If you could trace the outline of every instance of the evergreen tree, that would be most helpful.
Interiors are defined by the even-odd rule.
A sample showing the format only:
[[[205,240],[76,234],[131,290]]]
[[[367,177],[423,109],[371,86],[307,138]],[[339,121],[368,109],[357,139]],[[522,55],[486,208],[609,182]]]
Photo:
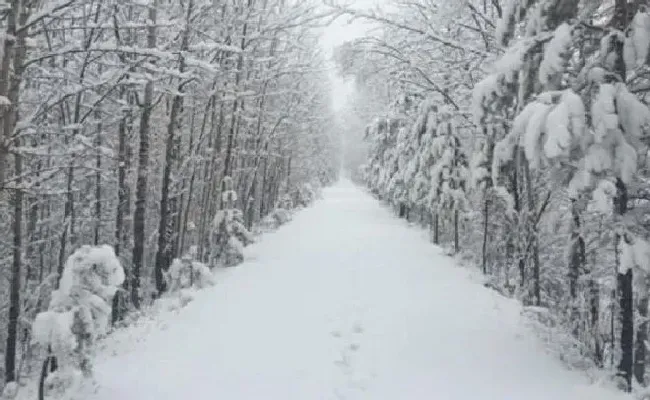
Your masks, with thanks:
[[[212,223],[210,265],[213,267],[218,266],[224,266],[228,267],[236,265],[240,263],[244,260],[243,247],[253,242],[252,234],[245,228],[242,211],[236,208],[237,195],[233,188],[233,179],[227,176],[224,180],[224,185],[222,197],[222,209],[218,211]]]

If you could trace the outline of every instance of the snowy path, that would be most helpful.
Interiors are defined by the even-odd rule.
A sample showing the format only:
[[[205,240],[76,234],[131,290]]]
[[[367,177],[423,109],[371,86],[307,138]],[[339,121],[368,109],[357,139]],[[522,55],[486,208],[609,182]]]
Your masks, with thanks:
[[[100,390],[84,399],[105,400],[259,399],[280,400],[355,399],[516,400],[615,399],[618,395],[587,388],[582,376],[567,371],[550,356],[545,354],[519,321],[517,305],[469,280],[467,270],[456,266],[424,238],[421,230],[409,228],[364,192],[345,181],[325,191],[325,198],[311,208],[298,213],[292,223],[266,236],[247,253],[249,261],[222,276],[218,285],[199,294],[191,304],[167,321],[167,329],[153,331],[129,353],[101,360],[95,368]]]

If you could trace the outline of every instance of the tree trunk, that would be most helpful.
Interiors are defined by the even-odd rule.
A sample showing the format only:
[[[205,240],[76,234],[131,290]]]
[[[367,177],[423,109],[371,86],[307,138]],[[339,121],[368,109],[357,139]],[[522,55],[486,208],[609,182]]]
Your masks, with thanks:
[[[28,205],[28,214],[27,231],[26,233],[28,242],[27,242],[25,254],[25,259],[27,263],[26,281],[31,282],[42,282],[39,279],[39,274],[37,273],[35,251],[36,246],[35,244],[39,239],[38,230],[37,230],[39,211],[39,203],[38,198],[34,196],[30,196],[27,201]],[[42,165],[39,161],[36,173],[36,178],[38,180],[40,173]]]
[[[128,109],[122,113],[118,126],[118,148],[117,171],[118,175],[117,190],[117,200],[115,230],[115,249],[116,255],[120,255],[122,249],[122,245],[127,243],[127,230],[125,224],[125,218],[130,212],[130,188],[127,179],[127,174],[131,165],[130,135],[129,134],[132,130],[132,109],[134,101],[129,88],[123,85],[120,89],[119,99],[128,104]],[[118,25],[115,19],[114,24],[115,38],[119,45],[125,45],[120,34]],[[126,66],[129,62],[125,53],[120,53],[119,58],[121,63]],[[132,7],[129,7],[127,17],[128,21],[132,21]],[[136,70],[132,66],[129,70],[127,78]],[[119,12],[116,4],[115,9],[115,15]],[[130,40],[126,45],[132,45]],[[128,279],[124,282],[127,283]]]
[[[591,330],[593,338],[594,354],[594,359],[597,366],[602,367],[603,365],[601,340],[600,335],[599,317],[600,307],[600,296],[598,282],[591,277],[589,281],[590,293],[590,303],[591,325]]]
[[[211,102],[206,106],[203,124],[207,123],[206,119],[208,114],[210,115],[210,127],[208,135],[209,144],[208,147],[211,151],[210,160],[206,164],[203,172],[202,189],[199,208],[203,214],[207,213],[207,216],[203,215],[200,221],[197,234],[198,246],[198,256],[200,260],[205,261],[206,248],[206,243],[208,228],[212,217],[210,203],[211,194],[213,193],[213,183],[215,179],[215,172],[220,151],[220,134],[221,130],[216,121],[216,96],[212,95]],[[224,107],[222,102],[219,109]]]
[[[185,83],[181,82],[177,89],[178,94],[173,97],[167,131],[167,138],[163,174],[158,235],[158,247],[156,255],[155,272],[155,282],[159,297],[167,288],[163,273],[168,270],[173,258],[176,239],[178,232],[177,216],[178,210],[178,196],[170,194],[171,186],[171,170],[178,160],[180,145],[176,136],[176,131],[183,103],[183,92]],[[182,36],[179,59],[179,75],[184,74],[186,67],[183,54],[189,47],[189,34],[191,14],[193,9],[193,0],[189,0],[187,8],[185,26]]]
[[[96,142],[97,149],[96,154],[96,161],[95,165],[96,169],[95,176],[95,215],[96,221],[95,221],[94,244],[99,246],[102,222],[101,221],[102,217],[101,200],[101,183],[102,185],[101,175],[102,163],[100,146],[102,145],[101,137],[102,135],[102,123],[97,123]],[[97,112],[97,118],[100,120],[99,112]]]
[[[585,243],[581,233],[581,227],[580,212],[578,208],[578,199],[571,199],[572,228],[571,237],[571,254],[569,266],[569,292],[572,299],[575,300],[577,296],[577,286],[579,277],[584,268],[585,258]]]
[[[189,216],[193,201],[195,181],[197,173],[197,164],[196,160],[191,161],[191,172],[189,185],[187,195],[186,194],[187,199],[186,203],[181,196],[181,203],[178,226],[179,226],[178,254],[184,254],[186,245],[186,238],[188,227]],[[199,146],[201,145],[205,131],[205,123],[202,125],[196,145],[194,138],[194,123],[196,116],[196,109],[195,104],[193,104],[191,121],[189,149],[190,153],[190,157],[194,158],[194,155],[199,153]],[[205,122],[205,117],[203,119]]]
[[[542,211],[537,209],[535,193],[533,187],[533,181],[528,159],[523,159],[526,191],[527,197],[527,218],[528,222],[526,228],[528,231],[528,236],[530,243],[530,247],[532,251],[532,260],[533,264],[532,268],[533,288],[533,301],[536,306],[541,305],[540,271],[539,249],[538,242],[538,226],[537,213]],[[528,254],[523,255],[527,258]]]
[[[14,154],[14,171],[16,175],[15,184],[18,186],[13,191],[13,196],[12,200],[14,210],[12,223],[13,239],[13,257],[11,275],[10,298],[7,341],[6,345],[5,364],[5,382],[13,382],[16,378],[16,357],[17,335],[18,323],[20,311],[20,298],[22,254],[22,233],[23,193],[22,188],[18,187],[23,183],[20,177],[22,173],[22,156],[19,154]]]
[[[482,255],[482,266],[483,274],[487,274],[487,251],[488,233],[489,211],[489,201],[487,197],[487,191],[485,197],[484,201],[483,220],[483,232]]]
[[[539,249],[538,242],[537,234],[537,230],[535,227],[533,248],[532,250],[533,252],[533,293],[534,303],[537,307],[541,305],[541,294],[540,271]]]
[[[126,177],[127,171],[130,164],[127,135],[127,115],[123,115],[119,122],[118,131],[118,174],[117,201],[115,227],[115,243],[114,247],[116,256],[120,257],[122,250],[122,243],[126,244],[126,231],[124,221],[125,216],[128,215],[129,201],[129,188]],[[117,291],[113,297],[112,308],[112,324],[114,324],[123,318],[124,299],[122,291]],[[127,279],[124,280],[123,287],[128,290],[129,275],[129,271],[125,269]],[[125,90],[123,89],[120,97],[125,98]]]
[[[633,277],[632,268],[624,273],[618,273],[618,287],[619,297],[621,336],[620,335],[621,357],[618,368],[618,375],[624,379],[625,385],[624,391],[631,392],[634,355],[634,323],[633,300],[633,289],[632,287]]]
[[[39,378],[38,392],[37,397],[38,395],[38,400],[45,400],[45,383],[47,376],[50,371],[51,365],[53,361],[53,357],[49,351],[47,356],[43,362],[41,369],[41,372]]]
[[[506,247],[507,247],[508,259],[506,267],[507,269],[507,276],[509,276],[510,266],[510,258],[513,262],[517,262],[520,279],[519,278],[520,287],[523,287],[525,279],[525,266],[523,258],[521,254],[519,254],[515,240],[517,233],[514,231],[520,227],[515,221],[512,225],[505,229],[509,229]],[[516,215],[519,215],[521,210],[520,197],[519,170],[518,155],[512,166],[511,173],[509,177],[510,191],[513,197],[514,209]],[[519,155],[519,150],[516,150]]]
[[[262,175],[261,189],[260,198],[260,217],[263,218],[267,215],[269,211],[268,200],[268,192],[266,191],[268,176],[268,171],[269,157],[265,156],[263,160],[264,163]],[[268,143],[266,148],[268,151]]]
[[[521,230],[521,216],[523,208],[522,204],[524,199],[519,198],[523,191],[522,189],[521,174],[519,168],[521,168],[521,159],[523,156],[521,148],[517,147],[515,150],[516,154],[515,157],[514,176],[513,180],[515,184],[514,186],[513,195],[516,213],[520,218],[517,226],[518,232],[522,233]],[[519,270],[519,287],[523,290],[526,286],[526,251],[522,247],[521,244],[517,250],[517,263]]]
[[[0,95],[4,96],[8,98],[11,84],[11,62],[15,47],[15,40],[17,20],[21,4],[20,0],[11,0],[11,6],[7,11],[7,24],[6,33],[3,39],[3,53],[0,75]],[[5,186],[8,151],[8,147],[12,137],[13,129],[10,122],[11,120],[10,116],[14,111],[14,104],[2,105],[2,114],[3,122],[0,126],[2,133],[0,143],[0,189],[4,190]]]
[[[170,222],[174,219],[171,214],[172,210],[170,194],[171,174],[172,164],[177,153],[174,141],[176,120],[180,109],[180,96],[175,96],[172,105],[167,133],[166,149],[163,170],[163,175],[161,191],[160,212],[160,217],[158,231],[158,245],[155,262],[155,284],[159,296],[166,290],[166,285],[163,272],[167,271],[171,263],[172,251],[171,245],[174,226]]]
[[[621,353],[621,358],[618,367],[618,375],[623,378],[625,385],[624,390],[630,393],[632,386],[632,382],[634,358],[634,312],[633,289],[633,272],[631,268],[625,271],[621,269],[620,263],[621,261],[617,254],[616,260],[617,280],[617,284],[619,300],[619,315],[621,331],[620,339]],[[620,220],[627,210],[628,196],[626,185],[621,179],[617,179],[616,184],[617,192],[614,201],[615,216]],[[624,235],[617,233],[616,240],[619,250],[621,241],[625,239]]]
[[[434,230],[433,240],[434,244],[439,245],[439,217],[438,213],[435,213],[434,216],[433,230]]]
[[[454,251],[457,255],[459,252],[459,234],[458,221],[459,213],[457,209],[455,209],[454,212]]]
[[[222,178],[228,176],[232,176],[232,154],[234,145],[236,121],[238,121],[238,112],[241,101],[243,106],[243,100],[240,100],[236,98],[233,103],[233,107],[231,115],[231,123],[227,141],[226,155],[224,162],[224,172]],[[238,90],[241,79],[241,75],[244,64],[244,51],[246,47],[248,24],[245,22],[242,29],[242,35],[240,47],[241,51],[238,56],[234,87]],[[250,8],[252,4],[252,0],[248,0],[248,7]]]
[[[217,210],[220,205],[220,185],[218,181],[220,177],[217,171],[219,167],[220,157],[222,149],[222,128],[225,120],[224,105],[222,101],[219,107],[218,119],[216,113],[216,98],[212,109],[210,136],[214,136],[215,141],[211,160],[209,165],[210,169],[205,171],[208,175],[207,184],[202,201],[202,208],[207,214],[207,218],[202,218],[202,222],[198,237],[199,238],[201,259],[207,262],[207,258],[210,251],[205,251],[206,243],[209,243],[210,232],[208,232]]]
[[[5,355],[5,383],[16,381],[16,358],[18,325],[20,314],[20,296],[22,257],[22,233],[23,199],[22,179],[23,167],[22,155],[16,151],[14,158],[15,187],[12,198],[13,208],[12,230],[13,234],[12,265],[10,282],[9,309]],[[23,71],[23,64],[26,54],[26,33],[24,29],[15,39],[18,47],[9,46],[10,53],[5,53],[4,58],[11,57],[13,51],[13,75],[10,80],[8,95],[9,105],[5,106],[2,124],[3,132],[7,135],[12,136],[18,119],[18,107],[20,95],[20,87]],[[9,11],[7,33],[12,34],[16,32],[16,21],[22,27],[27,21],[28,13],[21,1],[13,0]],[[21,143],[20,136],[14,138],[14,146],[19,147]],[[8,80],[10,75],[5,76]]]
[[[150,121],[153,105],[153,80],[148,80],[145,86],[144,101],[142,108],[142,112],[139,130],[139,146],[135,204],[135,208],[133,220],[134,241],[132,258],[133,268],[130,287],[131,291],[131,300],[134,307],[140,308],[140,280],[144,262],[145,230],[146,205],[147,193],[147,179],[149,159],[149,139]],[[151,24],[148,28],[147,47],[151,49],[156,48],[156,32],[157,0],[150,0],[148,14]]]
[[[131,167],[131,152],[130,135],[132,131],[134,98],[131,94],[129,87],[121,86],[119,98],[128,104],[127,110],[123,112],[118,125],[118,158],[117,162],[118,174],[117,200],[115,230],[115,254],[124,261],[122,245],[128,245],[128,230],[125,221],[125,217],[130,214],[130,205],[131,189],[127,180],[127,174]],[[126,311],[126,295],[129,291],[129,283],[131,279],[131,271],[125,268],[125,279],[122,285],[123,291],[118,290],[113,297],[112,308],[112,325],[122,320]],[[114,18],[114,34],[118,44],[124,45],[115,15],[119,12],[116,4]],[[126,53],[120,53],[119,58],[123,66],[128,65]],[[129,6],[127,13],[127,21],[133,21],[133,7]],[[128,46],[132,44],[133,33],[129,30]],[[130,73],[134,72],[136,68],[130,67],[128,77],[130,77]]]
[[[578,291],[578,282],[581,275],[583,274],[586,260],[585,249],[585,243],[581,231],[581,225],[579,205],[580,199],[571,198],[571,203],[572,225],[571,230],[570,253],[568,277],[569,279],[569,294],[571,299],[570,310],[571,321],[574,321],[573,332],[574,336],[579,337],[581,333],[578,325],[580,312],[577,301]]]
[[[70,156],[70,161],[67,170],[66,201],[64,207],[64,230],[61,236],[60,242],[57,287],[63,273],[66,257],[66,247],[68,240],[68,234],[70,237],[70,243],[72,247],[76,244],[75,225],[74,198],[73,187],[76,155],[73,151]],[[83,105],[83,90],[75,95],[73,118],[73,122],[76,126],[80,123],[81,115],[81,109]],[[79,74],[79,84],[83,85],[87,70],[90,64],[91,52],[86,52]],[[92,43],[96,31],[93,27],[84,39],[84,49],[89,49]],[[99,19],[101,4],[97,4],[93,23],[97,24]],[[80,134],[80,128],[74,128],[72,132],[73,139]]]
[[[642,321],[639,325],[636,333],[636,337],[634,374],[638,383],[642,386],[645,386],[645,376],[646,362],[647,346],[646,342],[648,339],[648,325],[647,321],[648,313],[648,299],[647,290],[642,290],[642,297],[639,299],[637,308],[639,316]],[[647,277],[644,277],[644,288],[647,288]]]
[[[74,203],[72,188],[74,172],[73,159],[67,169],[66,198],[64,208],[64,222],[63,231],[60,238],[60,242],[59,251],[57,273],[58,274],[57,281],[57,288],[63,273],[66,257],[66,246],[68,242],[68,233],[70,232],[72,237],[72,232],[74,228],[72,218]],[[74,157],[73,153],[72,157]]]

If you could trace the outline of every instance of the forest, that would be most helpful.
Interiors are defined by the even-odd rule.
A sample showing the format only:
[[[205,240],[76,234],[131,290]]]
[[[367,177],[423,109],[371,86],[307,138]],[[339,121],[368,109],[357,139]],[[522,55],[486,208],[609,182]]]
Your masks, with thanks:
[[[0,0],[0,231],[0,398],[16,398],[19,388],[38,385],[38,398],[56,398],[56,388],[71,387],[70,376],[92,377],[94,345],[150,314],[157,304],[174,296],[178,309],[195,300],[191,290],[215,286],[215,271],[244,269],[245,247],[292,218],[294,211],[321,207],[300,221],[301,232],[275,242],[285,253],[268,264],[318,264],[325,271],[285,270],[287,287],[274,287],[276,277],[253,280],[268,298],[250,297],[264,322],[265,304],[281,314],[289,334],[276,334],[291,343],[304,326],[289,315],[301,302],[318,305],[350,300],[349,311],[365,296],[375,300],[373,313],[413,317],[393,307],[412,293],[424,294],[422,263],[426,252],[398,254],[391,233],[406,235],[404,226],[390,225],[342,175],[362,187],[413,229],[420,229],[449,257],[432,259],[427,270],[447,277],[440,265],[451,259],[480,274],[483,287],[453,295],[454,320],[463,318],[469,303],[477,310],[468,314],[492,327],[494,315],[478,318],[483,309],[470,301],[490,293],[518,301],[525,319],[547,351],[567,367],[599,380],[613,381],[622,393],[649,394],[650,172],[648,146],[650,142],[650,5],[647,0],[407,0],[358,2],[281,0]],[[337,45],[331,56],[321,46],[323,29],[339,21],[367,26],[368,30]],[[357,267],[376,263],[386,278],[403,269],[402,278],[382,281],[372,269],[358,286],[351,285]],[[455,327],[490,341],[500,335],[440,319],[448,334]],[[332,90],[332,70],[354,89],[343,96]],[[254,326],[233,318],[227,326],[211,325],[226,332]],[[368,346],[352,342],[345,351],[345,364]],[[321,189],[336,184],[328,202],[320,202]],[[422,315],[429,316],[427,299],[417,299]],[[400,345],[400,337],[392,331],[385,344]],[[375,257],[382,252],[395,265],[385,266]],[[364,329],[358,321],[349,335],[363,336]],[[292,276],[314,285],[303,292]],[[225,289],[232,297],[240,293],[234,282]],[[330,309],[300,314],[306,320]],[[305,296],[284,302],[288,292]],[[367,288],[378,289],[384,304]],[[410,320],[412,332],[424,328]],[[209,362],[225,362],[216,353]],[[278,329],[273,322],[259,331]]]
[[[237,264],[254,228],[265,220],[283,218],[278,212],[311,203],[318,188],[334,180],[337,170],[336,158],[338,142],[333,139],[325,123],[330,117],[330,102],[316,28],[326,23],[331,13],[319,11],[314,3],[278,0],[211,1],[207,0],[13,0],[0,2],[0,232],[0,328],[1,387],[37,373],[46,353],[34,346],[32,326],[37,315],[47,309],[50,299],[71,291],[64,270],[76,268],[72,254],[88,257],[89,266],[104,265],[102,260],[119,260],[126,272],[115,294],[110,308],[98,307],[117,326],[130,320],[175,285],[168,278],[176,258],[185,257],[212,267]],[[114,277],[113,269],[101,272],[106,284]],[[115,250],[89,250],[87,246],[108,245]]]
[[[390,204],[399,216],[429,229],[431,240],[485,275],[486,286],[523,302],[524,310],[551,351],[571,367],[614,378],[623,391],[643,390],[648,381],[648,282],[650,269],[649,220],[650,205],[648,151],[650,135],[649,85],[650,13],[646,0],[468,0],[457,2],[401,0],[379,7],[364,8],[332,3],[331,7],[351,19],[363,21],[373,28],[370,33],[339,46],[335,56],[339,72],[354,82],[356,92],[345,114],[357,148],[367,148],[368,157],[356,150],[346,160],[347,167],[356,169],[355,180],[366,185],[379,199]]]

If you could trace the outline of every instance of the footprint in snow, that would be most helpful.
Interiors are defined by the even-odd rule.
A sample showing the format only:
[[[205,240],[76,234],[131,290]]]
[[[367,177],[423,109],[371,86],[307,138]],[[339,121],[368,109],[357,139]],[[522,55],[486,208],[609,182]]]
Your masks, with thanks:
[[[348,354],[341,354],[341,359],[333,361],[335,362],[333,363],[342,368],[345,368],[350,367],[350,361],[348,356],[346,355]]]
[[[353,332],[357,334],[360,334],[364,332],[364,330],[361,324],[357,322],[357,323],[354,324],[353,328]]]

